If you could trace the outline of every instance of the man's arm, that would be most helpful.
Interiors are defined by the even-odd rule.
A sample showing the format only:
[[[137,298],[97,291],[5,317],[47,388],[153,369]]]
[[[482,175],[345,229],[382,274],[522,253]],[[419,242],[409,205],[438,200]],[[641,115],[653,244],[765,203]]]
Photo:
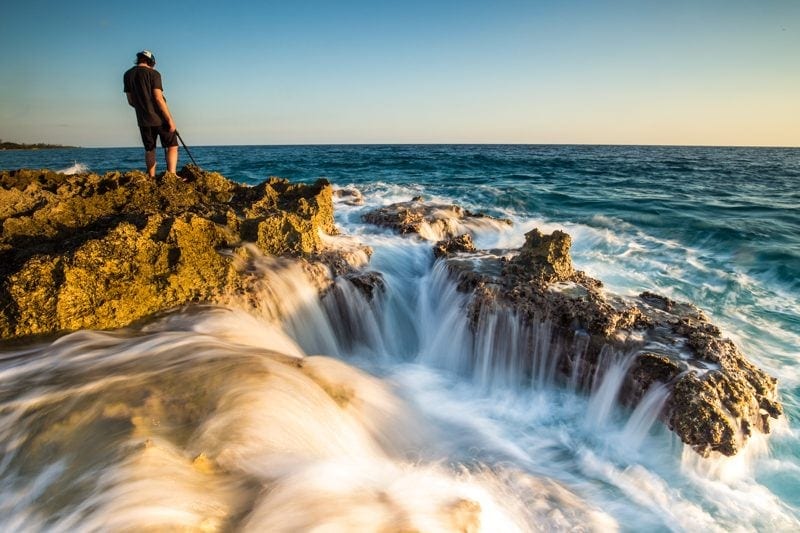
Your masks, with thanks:
[[[153,89],[153,95],[156,103],[163,115],[167,120],[171,132],[176,130],[176,127],[172,118],[165,99],[163,95],[163,91],[160,89]]]
[[[125,92],[126,95],[128,103],[131,107],[135,107],[132,97],[131,93],[129,92]]]

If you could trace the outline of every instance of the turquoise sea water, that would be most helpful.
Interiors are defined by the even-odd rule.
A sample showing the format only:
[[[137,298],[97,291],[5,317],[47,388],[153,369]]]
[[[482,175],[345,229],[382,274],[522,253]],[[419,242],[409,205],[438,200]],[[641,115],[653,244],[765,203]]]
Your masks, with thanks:
[[[358,188],[363,194],[368,207],[408,199],[418,194],[513,219],[517,227],[563,228],[572,235],[575,266],[604,281],[609,290],[629,295],[648,289],[696,304],[708,313],[754,362],[778,378],[786,415],[760,453],[735,468],[745,472],[723,486],[671,476],[667,471],[689,467],[666,434],[655,440],[655,459],[607,452],[608,441],[589,442],[580,451],[580,472],[562,476],[544,470],[593,503],[607,509],[623,528],[694,529],[677,516],[682,505],[698,505],[703,521],[698,529],[793,529],[800,513],[800,149],[671,147],[378,145],[372,146],[234,146],[190,148],[200,166],[241,182],[255,183],[273,175],[303,182],[325,177],[338,187]],[[86,168],[95,172],[142,168],[141,149],[82,149],[0,152],[0,168]],[[415,368],[378,366],[374,371],[437,403],[468,401],[475,393],[458,380],[426,374]],[[537,448],[514,413],[522,398],[494,391],[495,405],[479,412],[503,429],[509,446]],[[368,232],[358,220],[363,208],[338,206],[337,222],[353,235]],[[565,426],[574,426],[569,400],[552,394],[545,399],[527,399],[566,417]],[[398,252],[381,252],[377,242],[376,266],[393,278]],[[615,508],[628,500],[654,516],[640,518]],[[601,497],[583,485],[590,478],[608,487]],[[558,426],[559,421],[524,421],[537,431]],[[638,490],[656,492],[655,503],[640,502],[635,495]],[[519,245],[520,230],[499,244]],[[734,505],[743,508],[741,524],[736,519]],[[181,151],[181,165],[189,159]]]

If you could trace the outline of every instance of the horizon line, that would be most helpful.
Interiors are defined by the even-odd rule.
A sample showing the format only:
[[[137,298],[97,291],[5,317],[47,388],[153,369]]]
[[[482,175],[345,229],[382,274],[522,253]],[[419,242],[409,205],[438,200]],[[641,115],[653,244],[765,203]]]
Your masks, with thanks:
[[[389,142],[341,143],[333,143],[311,142],[305,143],[218,144],[193,144],[192,147],[202,148],[207,147],[264,147],[338,146],[565,146],[588,147],[640,147],[663,148],[740,148],[773,149],[800,149],[800,145],[752,145],[748,144],[734,145],[696,144],[645,144],[589,143],[548,143],[544,142],[536,143],[478,142],[405,142],[393,143]],[[78,146],[64,149],[128,149],[143,148],[140,146]],[[51,148],[56,150],[61,148]]]

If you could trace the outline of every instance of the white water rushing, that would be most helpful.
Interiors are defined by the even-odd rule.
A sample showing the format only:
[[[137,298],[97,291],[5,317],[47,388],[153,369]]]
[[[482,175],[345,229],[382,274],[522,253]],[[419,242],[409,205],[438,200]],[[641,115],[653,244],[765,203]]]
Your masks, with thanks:
[[[90,171],[90,168],[85,164],[76,162],[71,165],[67,167],[57,170],[57,172],[65,175],[72,175],[86,173]]]
[[[579,358],[583,339],[564,344],[551,343],[549,323],[523,328],[512,314],[486,313],[473,337],[464,314],[465,299],[432,257],[429,243],[373,231],[357,223],[358,209],[340,206],[340,224],[376,250],[369,267],[382,272],[387,290],[369,302],[355,287],[343,281],[321,301],[300,268],[264,258],[261,264],[262,287],[243,306],[190,308],[131,331],[74,333],[49,343],[0,353],[0,529],[11,531],[93,531],[124,530],[365,531],[710,530],[792,530],[800,525],[791,510],[758,481],[757,466],[768,459],[761,441],[733,460],[704,460],[684,447],[655,420],[667,396],[664,388],[655,386],[632,413],[614,406],[627,363],[626,354],[606,353],[603,368],[585,393],[554,383],[555,354],[565,350]],[[520,241],[525,223],[516,228],[475,227],[482,246]]]

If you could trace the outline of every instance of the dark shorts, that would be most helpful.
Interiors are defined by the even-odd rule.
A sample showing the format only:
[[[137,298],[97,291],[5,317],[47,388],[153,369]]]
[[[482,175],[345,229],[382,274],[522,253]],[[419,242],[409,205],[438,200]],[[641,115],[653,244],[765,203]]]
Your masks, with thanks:
[[[161,146],[165,148],[168,147],[178,146],[178,140],[176,132],[170,132],[168,126],[164,126],[144,127],[140,127],[141,137],[144,145],[145,151],[151,151],[156,149],[156,138],[159,137],[161,142]]]

